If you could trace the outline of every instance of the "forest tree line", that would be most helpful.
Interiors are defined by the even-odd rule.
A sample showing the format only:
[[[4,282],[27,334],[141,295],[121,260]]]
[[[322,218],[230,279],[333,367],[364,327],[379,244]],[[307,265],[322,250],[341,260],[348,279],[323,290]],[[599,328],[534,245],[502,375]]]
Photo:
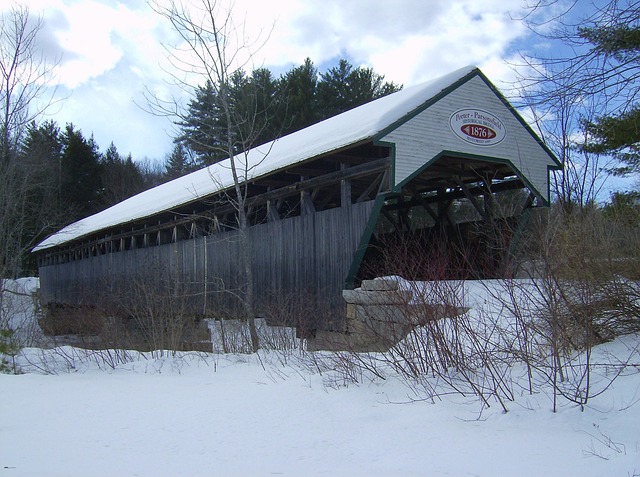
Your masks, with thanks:
[[[401,89],[399,85],[384,81],[384,76],[378,74],[371,68],[355,67],[346,60],[341,58],[338,65],[322,73],[318,70],[308,57],[303,64],[295,67],[276,78],[268,68],[258,68],[249,73],[239,70],[230,76],[229,89],[224,96],[230,103],[233,124],[230,128],[217,87],[208,81],[196,87],[193,98],[188,105],[187,114],[177,122],[179,133],[175,140],[175,146],[166,163],[165,173],[172,178],[227,158],[229,153],[226,149],[228,131],[232,130],[234,135],[233,153],[238,153],[301,129]]]

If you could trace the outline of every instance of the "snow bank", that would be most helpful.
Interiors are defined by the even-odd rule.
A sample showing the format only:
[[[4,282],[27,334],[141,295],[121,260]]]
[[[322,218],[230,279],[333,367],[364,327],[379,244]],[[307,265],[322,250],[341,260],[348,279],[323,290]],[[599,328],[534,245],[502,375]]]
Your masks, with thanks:
[[[0,375],[3,403],[0,409],[0,474],[10,476],[70,477],[133,476],[323,476],[497,476],[640,475],[640,437],[636,429],[640,418],[640,335],[631,335],[593,349],[593,379],[605,382],[615,375],[618,360],[632,355],[634,360],[603,394],[591,398],[584,410],[563,399],[556,414],[551,412],[553,396],[548,386],[529,394],[525,380],[512,382],[515,395],[506,414],[494,401],[487,409],[474,397],[443,393],[426,400],[415,384],[390,373],[385,380],[362,378],[357,386],[332,366],[336,354],[264,351],[251,355],[159,352],[147,353],[120,350],[88,351],[67,346],[53,349],[26,348],[19,359],[23,375]],[[466,303],[478,307],[491,301],[490,289],[477,282],[465,282]],[[525,376],[525,369],[515,369],[511,376]]]
[[[436,403],[413,400],[405,384],[395,379],[363,385],[328,387],[324,375],[310,373],[295,362],[284,366],[267,353],[260,356],[183,354],[153,358],[141,354],[127,364],[106,371],[87,361],[69,369],[60,362],[59,375],[0,375],[4,398],[1,414],[0,461],[2,475],[19,476],[191,476],[232,475],[433,476],[457,475],[498,476],[636,475],[640,470],[640,439],[636,430],[640,417],[639,373],[620,377],[606,394],[594,400],[584,412],[566,403],[557,414],[550,413],[550,395],[521,393],[512,411],[504,415],[495,406],[480,414],[474,402],[459,396],[443,397]],[[639,344],[635,341],[615,342],[599,350],[605,354]],[[43,356],[39,350],[28,350],[32,361]]]

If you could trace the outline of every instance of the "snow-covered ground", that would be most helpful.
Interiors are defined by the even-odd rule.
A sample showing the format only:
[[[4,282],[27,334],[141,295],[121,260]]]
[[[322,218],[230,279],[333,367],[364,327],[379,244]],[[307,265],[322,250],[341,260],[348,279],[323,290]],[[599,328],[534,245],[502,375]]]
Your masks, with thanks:
[[[49,350],[28,347],[18,359],[24,374],[0,376],[3,401],[0,410],[0,476],[273,476],[572,476],[640,476],[640,369],[631,365],[604,393],[589,400],[584,410],[562,399],[557,413],[552,412],[552,392],[541,387],[532,395],[521,388],[505,413],[496,402],[484,409],[476,397],[453,394],[422,400],[403,379],[389,374],[386,380],[362,380],[358,385],[346,381],[343,375],[313,364],[330,358],[320,352],[314,357],[290,350],[287,354],[263,351],[253,355],[189,354],[142,354],[131,352],[118,363],[74,348],[63,347]],[[610,362],[613,356],[627,356],[640,344],[639,336],[627,336],[595,349],[592,362]]]

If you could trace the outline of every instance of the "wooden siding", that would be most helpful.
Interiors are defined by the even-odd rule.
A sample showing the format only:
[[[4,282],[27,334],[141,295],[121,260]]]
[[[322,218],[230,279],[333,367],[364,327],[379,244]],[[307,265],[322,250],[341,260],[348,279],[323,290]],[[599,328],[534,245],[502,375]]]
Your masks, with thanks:
[[[197,313],[211,313],[211,308],[224,294],[223,290],[237,290],[241,282],[238,268],[240,253],[237,230],[152,247],[109,253],[40,268],[41,299],[44,304],[101,305],[100,298],[106,296],[117,296],[135,288],[136,281],[141,280],[178,284],[183,292],[192,296],[190,307]],[[257,225],[248,229],[248,233],[258,308],[272,299],[293,293],[308,293],[335,305],[341,304],[341,292],[355,253],[373,207],[374,200]]]
[[[485,157],[490,160],[499,160],[511,163],[520,172],[520,178],[530,185],[548,202],[549,196],[549,168],[557,165],[545,150],[481,78],[476,76],[460,86],[420,113],[379,139],[384,142],[395,143],[395,172],[394,185],[401,184],[445,150],[477,157]],[[487,111],[498,117],[506,127],[507,135],[501,143],[491,146],[476,146],[465,142],[454,135],[449,126],[449,119],[454,112],[466,108],[474,108]]]

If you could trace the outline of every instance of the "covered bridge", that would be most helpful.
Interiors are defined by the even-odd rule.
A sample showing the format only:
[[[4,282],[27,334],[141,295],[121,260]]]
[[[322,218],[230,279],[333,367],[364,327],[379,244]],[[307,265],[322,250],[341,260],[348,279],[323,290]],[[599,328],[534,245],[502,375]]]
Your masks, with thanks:
[[[549,170],[560,167],[553,155],[479,69],[470,66],[420,85],[407,88],[237,156],[243,170],[250,224],[248,235],[257,312],[292,296],[304,297],[337,307],[342,306],[341,291],[378,272],[393,273],[393,269],[375,270],[387,241],[409,236],[449,244],[474,240],[462,221],[457,221],[451,212],[452,204],[468,201],[476,217],[472,222],[494,224],[496,194],[521,189],[526,199],[514,216],[519,216],[524,208],[549,204]],[[233,181],[228,161],[224,161],[146,191],[66,227],[41,242],[34,250],[38,257],[42,302],[45,307],[116,306],[138,281],[180,287],[194,313],[209,317],[233,308],[231,298],[242,286],[236,210],[233,199]],[[491,256],[478,238],[469,267],[484,275],[499,274],[504,257]],[[334,329],[340,326],[339,312],[335,321],[311,318],[310,329]]]

